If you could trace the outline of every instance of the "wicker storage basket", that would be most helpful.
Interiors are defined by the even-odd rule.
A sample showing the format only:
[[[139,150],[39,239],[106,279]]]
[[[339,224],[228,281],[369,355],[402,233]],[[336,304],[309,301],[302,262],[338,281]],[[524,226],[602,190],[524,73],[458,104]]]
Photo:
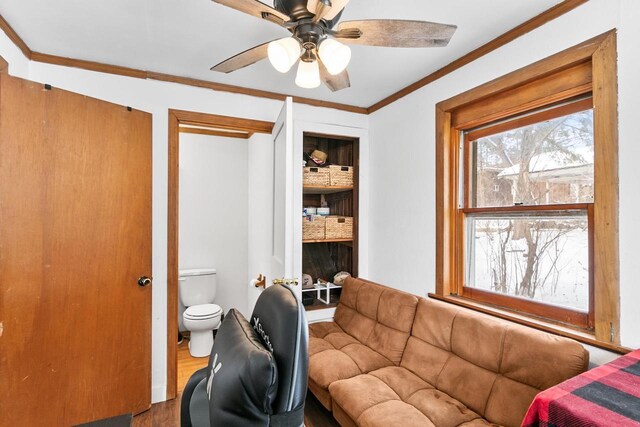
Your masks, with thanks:
[[[332,165],[329,166],[330,174],[330,186],[353,186],[353,166],[346,166]]]
[[[311,167],[304,167],[303,176],[303,186],[330,186],[330,172],[329,168]]]
[[[303,240],[325,240],[325,230],[326,218],[321,216],[313,216],[311,220],[307,217],[303,218]]]
[[[353,217],[335,216],[330,216],[326,218],[326,239],[353,239]]]

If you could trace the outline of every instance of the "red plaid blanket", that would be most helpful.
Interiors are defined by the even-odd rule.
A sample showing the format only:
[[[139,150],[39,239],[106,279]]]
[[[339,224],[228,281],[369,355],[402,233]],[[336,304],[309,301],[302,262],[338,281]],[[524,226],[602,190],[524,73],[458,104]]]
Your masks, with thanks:
[[[636,427],[640,426],[640,350],[636,350],[607,364],[586,372],[538,394],[529,408],[522,425],[524,427],[561,427],[565,426],[578,427],[597,426]]]

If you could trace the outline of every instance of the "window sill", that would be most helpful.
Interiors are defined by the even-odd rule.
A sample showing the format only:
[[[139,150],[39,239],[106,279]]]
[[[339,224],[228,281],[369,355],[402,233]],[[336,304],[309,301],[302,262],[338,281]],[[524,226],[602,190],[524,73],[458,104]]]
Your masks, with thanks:
[[[596,340],[594,335],[586,331],[582,331],[563,326],[502,309],[486,304],[481,303],[457,296],[442,296],[437,294],[429,293],[428,297],[483,313],[530,327],[557,335],[573,339],[582,343],[621,354],[629,353],[631,349],[613,344]]]

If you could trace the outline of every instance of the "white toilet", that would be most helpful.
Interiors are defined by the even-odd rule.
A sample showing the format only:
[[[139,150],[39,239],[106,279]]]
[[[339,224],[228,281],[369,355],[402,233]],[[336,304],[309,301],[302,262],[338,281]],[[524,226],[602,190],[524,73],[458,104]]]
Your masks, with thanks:
[[[186,308],[183,315],[183,325],[190,333],[189,351],[193,357],[209,357],[213,344],[213,330],[219,327],[223,311],[221,307],[213,303],[215,298],[217,289],[216,269],[186,269],[179,271],[179,294],[181,302]]]

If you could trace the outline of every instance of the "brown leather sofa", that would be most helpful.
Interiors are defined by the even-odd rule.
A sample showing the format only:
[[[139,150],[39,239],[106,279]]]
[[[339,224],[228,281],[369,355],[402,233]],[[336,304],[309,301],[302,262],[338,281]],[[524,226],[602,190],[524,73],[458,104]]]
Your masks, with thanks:
[[[309,388],[342,426],[460,426],[468,427],[490,425],[519,426],[529,405],[537,393],[584,371],[588,365],[588,352],[579,343],[438,301],[418,297],[361,279],[346,279],[333,322],[314,323],[309,326]]]

